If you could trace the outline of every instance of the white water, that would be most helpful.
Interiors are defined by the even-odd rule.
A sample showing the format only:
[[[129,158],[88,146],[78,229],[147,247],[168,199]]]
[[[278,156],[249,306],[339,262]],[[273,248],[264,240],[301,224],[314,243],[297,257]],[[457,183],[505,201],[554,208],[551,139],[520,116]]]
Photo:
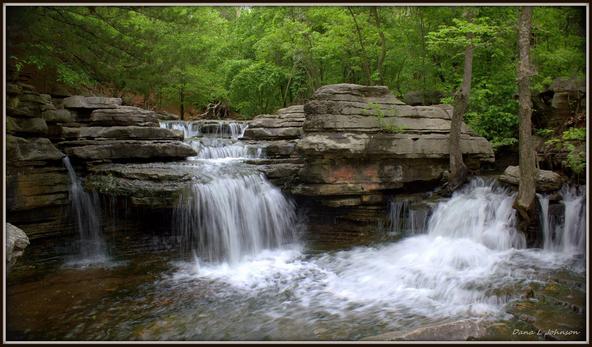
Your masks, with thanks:
[[[395,197],[389,204],[388,221],[389,219],[388,232],[394,234],[415,235],[426,231],[429,214],[428,210],[412,208],[410,201],[403,199],[398,199]]]
[[[536,194],[541,208],[541,213],[540,217],[544,242],[543,248],[548,251],[561,252],[567,254],[581,254],[585,253],[586,232],[585,193],[585,186],[577,188],[566,185],[559,191],[562,199],[563,212],[563,216],[556,216],[550,213],[549,208],[550,200],[548,195]]]
[[[221,138],[222,137],[230,138],[234,140],[237,140],[243,137],[245,131],[248,126],[246,123],[242,122],[214,121],[210,120],[200,120],[196,121],[161,121],[159,127],[183,131],[185,139],[193,137],[208,135]]]
[[[198,258],[208,260],[225,260],[231,263],[236,263],[246,256],[255,255],[265,249],[274,248],[293,240],[297,223],[294,204],[284,197],[281,191],[267,182],[261,174],[251,173],[244,176],[218,178],[205,184],[199,183],[192,184],[190,190],[181,197],[175,213],[174,223],[181,237],[182,244],[197,251]]]
[[[183,247],[194,252],[200,261],[224,261],[235,265],[246,257],[253,256],[265,250],[279,247],[294,240],[298,227],[294,203],[284,197],[280,190],[269,183],[262,174],[251,167],[236,164],[245,159],[263,157],[263,150],[259,147],[245,144],[240,139],[248,126],[244,123],[214,122],[210,121],[186,122],[172,121],[174,122],[161,122],[161,127],[185,129],[185,133],[195,137],[185,139],[199,154],[189,160],[199,160],[199,176],[208,178],[207,182],[194,181],[180,197],[174,216],[173,225]]]
[[[70,162],[68,157],[64,157],[63,162],[68,172],[70,183],[70,194],[72,210],[74,214],[76,228],[80,236],[80,259],[75,260],[74,263],[82,265],[89,265],[95,263],[101,263],[107,261],[107,253],[104,241],[102,237],[102,233],[100,215],[100,203],[96,192],[92,194],[84,190],[78,177]]]
[[[222,283],[247,296],[280,295],[285,298],[282,302],[260,308],[269,319],[276,320],[282,317],[309,322],[319,316],[333,315],[341,319],[376,321],[394,328],[411,326],[418,321],[434,321],[475,317],[501,318],[505,314],[502,308],[509,298],[494,295],[497,289],[524,285],[533,279],[536,273],[573,265],[578,260],[567,254],[525,248],[525,238],[515,230],[515,215],[511,206],[514,196],[508,192],[482,180],[476,179],[448,200],[439,204],[430,218],[426,233],[405,238],[401,241],[377,247],[362,247],[321,255],[309,255],[300,247],[287,247],[250,254],[237,263],[206,264],[200,263],[182,264],[175,277],[176,281],[207,280]]]
[[[242,159],[257,159],[263,157],[263,150],[260,146],[246,144],[240,140],[243,136],[248,126],[246,123],[222,121],[202,120],[198,121],[160,121],[160,127],[165,128],[183,131],[185,140],[188,143],[196,150],[198,156],[187,158],[190,160],[213,159],[235,158]]]

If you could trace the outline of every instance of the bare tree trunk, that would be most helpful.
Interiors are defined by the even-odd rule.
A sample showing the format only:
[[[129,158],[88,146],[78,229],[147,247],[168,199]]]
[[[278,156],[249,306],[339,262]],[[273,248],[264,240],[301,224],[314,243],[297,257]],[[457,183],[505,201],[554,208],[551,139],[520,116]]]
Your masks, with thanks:
[[[355,25],[356,31],[361,49],[362,64],[362,68],[366,76],[366,85],[372,85],[372,75],[370,67],[369,61],[365,47],[362,34],[355,15],[351,7],[347,7],[353,20]]]
[[[384,78],[384,62],[386,55],[386,41],[384,33],[381,27],[380,17],[378,11],[378,7],[371,7],[371,11],[373,15],[375,20],[376,26],[380,39],[381,51],[377,61],[377,71],[379,78],[380,85],[385,85]]]
[[[529,54],[530,46],[531,26],[532,8],[524,5],[521,10],[518,27],[519,37],[518,35],[519,58],[518,72],[519,102],[519,158],[520,178],[518,195],[512,206],[518,211],[519,229],[528,234],[528,227],[536,222],[535,180],[536,170],[534,152],[531,138],[532,126],[531,120],[532,108],[532,104],[529,80],[533,73],[530,63],[530,58]]]
[[[471,86],[473,57],[473,51],[474,47],[469,43],[465,49],[464,61],[463,80],[460,90],[456,92],[454,99],[454,106],[449,137],[449,146],[450,174],[448,180],[448,189],[450,193],[455,190],[465,182],[468,173],[468,169],[463,161],[462,152],[460,141],[462,124],[468,105]],[[468,11],[464,15],[470,22],[471,16]],[[469,33],[468,38],[473,37]]]
[[[180,118],[181,120],[185,120],[184,117],[185,110],[184,105],[184,86],[181,86],[179,90],[179,94],[180,110]]]

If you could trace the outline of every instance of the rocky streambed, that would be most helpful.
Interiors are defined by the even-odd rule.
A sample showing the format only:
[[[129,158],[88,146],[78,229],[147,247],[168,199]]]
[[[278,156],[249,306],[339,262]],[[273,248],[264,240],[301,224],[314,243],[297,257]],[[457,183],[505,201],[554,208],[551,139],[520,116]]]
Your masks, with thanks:
[[[582,302],[585,291],[585,196],[582,190],[566,185],[562,177],[541,170],[537,180],[541,208],[540,249],[527,249],[525,237],[517,232],[511,204],[518,170],[510,166],[499,179],[476,179],[451,197],[441,196],[435,189],[445,181],[448,164],[446,147],[452,109],[448,105],[408,106],[396,98],[387,88],[343,84],[321,87],[308,102],[256,117],[249,122],[226,120],[179,121],[152,111],[125,105],[117,98],[38,95],[29,85],[9,84],[10,126],[7,139],[9,162],[7,169],[7,220],[23,230],[31,243],[9,274],[7,291],[8,335],[13,340],[457,340],[582,339],[585,306]],[[485,173],[495,158],[490,144],[463,125],[461,143],[464,159],[476,176]],[[101,262],[79,261],[90,224],[82,222],[92,216],[94,237],[102,237]]]

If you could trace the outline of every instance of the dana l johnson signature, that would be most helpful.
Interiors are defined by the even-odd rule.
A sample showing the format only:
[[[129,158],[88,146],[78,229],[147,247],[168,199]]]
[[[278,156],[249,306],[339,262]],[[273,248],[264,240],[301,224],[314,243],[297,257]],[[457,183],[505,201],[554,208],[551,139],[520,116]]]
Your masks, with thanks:
[[[540,329],[536,330],[526,330],[514,329],[511,335],[530,336],[544,336],[548,335],[557,336],[566,336],[577,335],[581,334],[579,330],[571,330],[553,329],[549,329],[545,331]]]

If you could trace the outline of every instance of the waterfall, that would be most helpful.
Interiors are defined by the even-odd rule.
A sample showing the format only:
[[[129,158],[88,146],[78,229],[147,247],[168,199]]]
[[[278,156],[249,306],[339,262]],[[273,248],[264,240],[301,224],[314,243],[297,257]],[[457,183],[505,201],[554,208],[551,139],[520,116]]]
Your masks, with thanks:
[[[389,232],[397,234],[415,235],[426,231],[429,211],[424,210],[411,207],[412,202],[405,199],[392,199],[389,204],[388,220],[389,222]]]
[[[264,250],[276,248],[294,240],[298,223],[293,202],[283,196],[282,192],[267,181],[264,176],[253,168],[240,163],[242,159],[260,158],[265,154],[261,146],[245,143],[241,140],[247,127],[247,123],[209,120],[191,121],[192,122],[172,121],[161,122],[161,127],[184,130],[185,140],[198,152],[197,156],[188,159],[200,161],[196,166],[197,178],[180,197],[173,218],[173,227],[185,251],[193,251],[199,259],[210,261],[223,261],[235,264],[245,257],[255,255]]]
[[[536,194],[541,208],[541,213],[540,217],[542,226],[542,231],[544,239],[544,250],[578,254],[585,253],[586,223],[585,202],[585,187],[571,187],[565,184],[559,192],[562,198],[563,212],[562,216],[554,216],[549,209],[549,196],[540,194]]]
[[[70,181],[70,194],[72,210],[74,213],[75,224],[80,236],[80,255],[83,262],[97,262],[104,261],[107,255],[106,248],[102,236],[100,214],[100,203],[97,195],[86,192],[83,188],[81,182],[72,166],[68,157],[64,157],[63,162],[67,170]]]
[[[198,154],[194,157],[189,158],[190,160],[211,159],[255,159],[262,158],[263,154],[262,148],[258,145],[246,144],[240,141],[249,125],[243,122],[234,122],[207,120],[200,120],[198,121],[160,121],[160,127],[169,129],[180,130],[184,132],[185,141],[193,147]]]
[[[280,190],[272,185],[260,174],[253,173],[249,175],[217,178],[207,183],[193,183],[186,193],[181,196],[174,214],[174,225],[184,248],[196,251],[199,258],[211,261],[225,260],[235,264],[247,255],[255,255],[265,249],[275,248],[293,240],[295,236],[296,224],[295,206],[291,201],[285,198]]]
[[[430,219],[428,231],[430,235],[458,238],[467,238],[478,242],[490,248],[502,250],[512,248],[522,248],[526,245],[524,236],[515,229],[515,212],[512,207],[514,196],[492,183],[487,183],[481,179],[474,179],[460,191],[454,194],[450,200],[439,204]]]
[[[199,120],[195,121],[160,121],[160,127],[170,129],[183,131],[185,139],[207,135],[218,137],[225,137],[234,140],[240,139],[243,135],[248,126],[248,124],[244,122],[233,122],[209,120]]]

